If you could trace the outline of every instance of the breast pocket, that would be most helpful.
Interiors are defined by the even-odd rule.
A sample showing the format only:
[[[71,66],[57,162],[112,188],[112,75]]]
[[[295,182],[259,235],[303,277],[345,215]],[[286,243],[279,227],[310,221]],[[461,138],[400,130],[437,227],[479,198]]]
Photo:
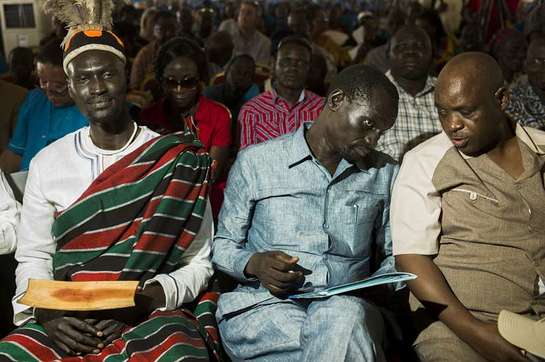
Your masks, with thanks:
[[[346,211],[344,221],[346,232],[346,238],[352,249],[354,256],[367,256],[369,248],[374,240],[374,234],[376,227],[380,225],[382,221],[382,215],[384,207],[385,197],[384,195],[365,192],[358,192],[350,191],[354,192],[354,196],[348,199],[344,207]]]
[[[265,190],[261,190],[259,194],[260,198],[256,205],[253,218],[255,220],[259,220],[260,228],[254,228],[254,231],[259,229],[259,238],[265,242],[270,246],[280,248],[299,248],[303,242],[302,239],[309,231],[317,231],[321,227],[321,223],[323,212],[323,200],[317,191],[307,189],[305,190],[282,188],[272,188]]]

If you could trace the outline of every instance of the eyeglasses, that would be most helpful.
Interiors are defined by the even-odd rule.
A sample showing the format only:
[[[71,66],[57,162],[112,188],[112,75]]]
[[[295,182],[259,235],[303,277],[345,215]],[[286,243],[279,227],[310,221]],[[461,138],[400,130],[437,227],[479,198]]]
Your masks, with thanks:
[[[172,77],[168,77],[163,80],[166,87],[173,89],[179,87],[183,89],[191,89],[196,88],[199,83],[199,79],[195,77],[187,78],[185,78],[181,80],[177,80],[176,78]]]
[[[62,94],[66,93],[68,89],[68,85],[66,82],[50,81],[40,78],[39,77],[39,82],[40,88],[41,88],[46,91],[51,91],[57,93]]]

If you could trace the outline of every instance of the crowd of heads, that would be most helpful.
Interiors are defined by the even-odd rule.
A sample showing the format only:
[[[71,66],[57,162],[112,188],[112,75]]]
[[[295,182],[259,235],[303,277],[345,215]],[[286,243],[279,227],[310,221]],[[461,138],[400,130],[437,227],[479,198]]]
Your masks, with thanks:
[[[152,74],[157,85],[152,98],[164,96],[180,110],[191,108],[207,85],[225,82],[232,95],[240,97],[256,82],[262,91],[269,76],[276,89],[297,91],[305,88],[325,97],[342,83],[345,88],[350,82],[347,78],[331,83],[334,74],[351,65],[362,63],[375,65],[370,58],[379,54],[396,79],[404,79],[409,82],[425,78],[429,75],[438,75],[448,61],[457,54],[472,51],[488,52],[498,64],[503,80],[508,84],[522,73],[526,73],[529,81],[537,90],[545,91],[545,40],[538,25],[510,27],[500,27],[490,34],[490,29],[484,29],[477,13],[464,9],[459,28],[447,32],[443,23],[441,9],[426,9],[414,2],[382,2],[318,3],[308,1],[263,3],[245,0],[241,1],[205,2],[198,6],[191,6],[187,3],[152,2],[144,9],[130,5],[119,8],[114,15],[113,30],[124,42],[127,55],[126,76],[130,73],[131,61],[145,44],[156,44]],[[30,49],[19,47],[12,50],[8,57],[10,72],[15,82],[28,88],[38,84],[57,107],[72,103],[70,95],[77,96],[79,84],[71,84],[69,92],[62,67],[61,40],[66,31],[57,20],[53,33],[44,40],[35,57]],[[249,55],[236,52],[231,26],[246,37],[259,30],[271,40],[271,59],[267,64],[258,63]],[[335,51],[352,54],[350,63],[339,61]],[[342,92],[351,99],[357,93],[353,84]],[[322,43],[324,33],[333,34],[333,45]]]

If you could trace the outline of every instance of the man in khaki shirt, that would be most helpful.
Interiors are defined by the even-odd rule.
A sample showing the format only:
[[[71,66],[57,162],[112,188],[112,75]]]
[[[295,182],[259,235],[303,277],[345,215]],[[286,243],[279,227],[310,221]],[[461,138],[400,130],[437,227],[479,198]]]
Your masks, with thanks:
[[[15,127],[17,117],[19,108],[26,96],[27,90],[19,86],[0,80],[0,103],[1,107],[0,118],[0,154],[6,147],[10,137]]]
[[[449,62],[439,76],[435,94],[435,102],[444,132],[436,136],[407,153],[394,187],[391,208],[393,251],[398,269],[418,274],[418,279],[408,283],[412,293],[411,302],[418,333],[414,346],[421,361],[526,361],[523,353],[500,336],[497,327],[498,313],[504,309],[536,319],[545,316],[545,193],[543,181],[545,158],[545,132],[517,125],[504,114],[509,95],[504,87],[501,69],[491,57],[483,53],[470,52],[458,56]]]

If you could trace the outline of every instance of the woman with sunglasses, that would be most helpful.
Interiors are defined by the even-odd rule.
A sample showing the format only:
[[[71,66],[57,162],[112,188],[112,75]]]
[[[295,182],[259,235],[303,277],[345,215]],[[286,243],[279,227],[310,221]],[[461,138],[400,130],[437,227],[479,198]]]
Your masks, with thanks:
[[[231,115],[228,109],[224,106],[201,95],[203,87],[208,78],[207,60],[203,49],[191,39],[182,37],[169,40],[159,50],[156,56],[155,63],[156,79],[160,82],[163,94],[162,98],[142,111],[140,115],[140,123],[157,132],[163,134],[185,130],[190,130],[197,136],[215,163],[210,198],[214,215],[216,218],[223,199],[223,190],[225,186],[226,174],[225,170],[231,147]]]

